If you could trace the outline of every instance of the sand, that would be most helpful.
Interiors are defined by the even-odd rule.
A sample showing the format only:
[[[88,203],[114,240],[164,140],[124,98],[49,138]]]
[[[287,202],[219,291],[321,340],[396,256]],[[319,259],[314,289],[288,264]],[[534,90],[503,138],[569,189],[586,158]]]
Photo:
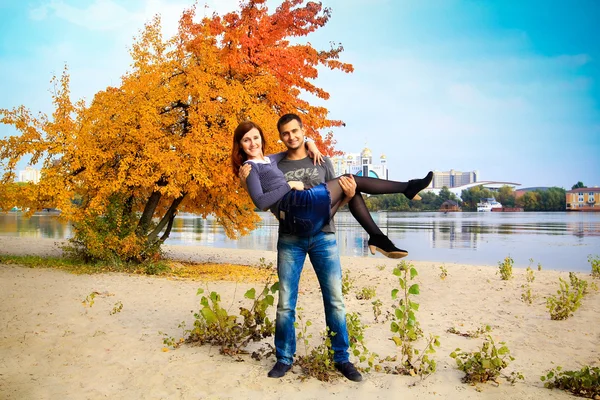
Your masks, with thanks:
[[[57,270],[0,264],[0,399],[344,399],[366,398],[371,399],[564,399],[573,397],[566,392],[545,389],[539,377],[549,369],[559,365],[571,370],[600,363],[600,293],[592,290],[574,316],[564,321],[551,321],[544,298],[558,290],[558,277],[568,278],[568,272],[536,271],[532,291],[537,296],[531,306],[520,300],[526,271],[516,268],[512,280],[502,282],[495,266],[483,266],[413,262],[420,274],[416,279],[422,293],[413,299],[421,304],[417,317],[425,334],[439,335],[441,345],[434,357],[438,364],[437,371],[423,382],[414,377],[368,372],[360,384],[340,378],[332,382],[321,382],[313,378],[301,381],[302,373],[297,365],[282,380],[265,377],[275,358],[256,360],[244,355],[242,362],[221,354],[216,347],[186,345],[165,352],[162,332],[177,338],[181,336],[180,323],[194,324],[192,312],[199,309],[198,288],[207,286],[207,282],[113,273],[97,275],[75,275]],[[376,256],[363,257],[342,257],[343,269],[357,280],[346,299],[347,312],[360,312],[362,322],[370,326],[365,331],[366,347],[382,356],[396,354],[388,321],[374,322],[371,300],[356,300],[356,293],[366,286],[374,287],[384,312],[392,309],[391,290],[399,285],[392,271],[398,261]],[[472,386],[461,382],[462,375],[449,355],[456,347],[473,352],[481,346],[484,338],[469,338],[446,332],[451,326],[462,332],[472,331],[486,324],[491,326],[494,340],[505,341],[515,359],[505,371],[521,371],[526,379],[513,386],[502,380],[500,386],[489,383]],[[166,246],[167,254],[171,259],[258,265],[260,257],[274,263],[276,254],[271,252],[180,246]],[[322,300],[311,266],[307,262],[301,283],[299,303],[305,317],[314,323],[310,328],[314,344],[324,327]],[[53,240],[0,237],[0,254],[61,255]],[[231,313],[244,302],[243,293],[258,284],[220,281],[208,283],[210,290],[218,291]],[[93,292],[98,292],[91,307],[82,303]],[[449,271],[445,279],[440,278],[441,264]],[[120,312],[110,314],[120,304],[124,305]],[[582,278],[592,281],[590,275],[578,274]],[[298,354],[305,351],[299,342]]]

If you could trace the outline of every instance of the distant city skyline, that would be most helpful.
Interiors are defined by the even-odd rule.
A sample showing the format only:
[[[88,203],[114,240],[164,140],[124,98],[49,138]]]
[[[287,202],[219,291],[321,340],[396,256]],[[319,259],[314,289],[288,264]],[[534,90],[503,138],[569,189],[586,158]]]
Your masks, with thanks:
[[[300,41],[309,41],[317,49],[327,50],[331,41],[344,45],[340,60],[354,64],[355,73],[347,74],[323,70],[315,83],[331,94],[329,101],[310,100],[328,108],[331,118],[344,120],[346,127],[333,129],[337,150],[347,150],[367,141],[374,155],[385,154],[391,180],[405,180],[424,175],[429,170],[481,171],[482,180],[502,180],[522,183],[521,187],[558,186],[569,190],[578,180],[589,186],[600,186],[600,54],[598,16],[600,12],[600,1],[578,0],[575,4],[562,1],[492,2],[454,1],[322,0],[323,6],[333,8],[329,24]],[[70,68],[72,100],[84,98],[89,102],[97,91],[119,84],[121,76],[129,70],[130,59],[127,50],[145,21],[161,13],[165,38],[175,33],[180,12],[194,4],[193,0],[135,0],[124,2],[113,0],[4,0],[0,5],[0,108],[28,107],[34,115],[39,111],[51,114],[50,78],[61,73],[65,64]],[[199,1],[197,9],[200,16],[237,10],[238,0]],[[13,128],[0,125],[0,138],[15,134]],[[267,1],[272,12],[279,2]]]

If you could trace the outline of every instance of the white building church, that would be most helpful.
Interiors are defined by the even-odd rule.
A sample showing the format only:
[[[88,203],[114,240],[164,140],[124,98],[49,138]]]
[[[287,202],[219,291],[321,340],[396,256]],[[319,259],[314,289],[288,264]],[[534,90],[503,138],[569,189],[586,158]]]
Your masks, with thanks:
[[[388,179],[388,172],[386,156],[382,154],[379,159],[379,164],[374,164],[371,150],[368,148],[364,148],[360,154],[356,153],[346,153],[341,156],[336,156],[331,158],[336,176],[339,176],[347,173],[359,176],[365,176],[383,179]]]

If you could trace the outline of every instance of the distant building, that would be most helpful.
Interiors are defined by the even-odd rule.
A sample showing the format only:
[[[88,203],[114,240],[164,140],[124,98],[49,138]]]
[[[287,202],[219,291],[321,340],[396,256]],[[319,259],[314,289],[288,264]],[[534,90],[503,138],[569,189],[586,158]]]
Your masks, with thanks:
[[[388,175],[387,160],[385,155],[381,155],[379,159],[379,164],[374,164],[371,150],[365,147],[360,154],[356,153],[345,153],[344,155],[331,158],[336,176],[339,176],[343,174],[351,174],[359,176],[365,176],[383,179],[388,179]]]
[[[477,186],[480,186],[493,192],[497,192],[502,186],[508,186],[513,189],[521,184],[513,182],[495,181],[479,181],[471,183],[467,184],[450,188],[448,190],[460,198],[463,190],[467,190]],[[437,195],[439,195],[442,189],[440,188],[433,188],[431,186],[423,190],[425,192],[431,192]]]
[[[452,170],[443,172],[439,171],[434,171],[434,175],[431,183],[429,188],[436,189],[440,189],[444,187],[452,188],[466,185],[478,182],[479,173],[477,170],[468,172],[464,172]]]
[[[439,210],[445,212],[457,212],[462,211],[460,207],[456,201],[451,200],[447,200],[442,203],[442,204]]]
[[[600,188],[595,187],[593,188],[579,188],[567,191],[566,194],[566,211],[600,211]]]
[[[19,182],[32,182],[36,184],[39,183],[40,177],[40,171],[32,167],[26,167],[25,170],[19,171]]]

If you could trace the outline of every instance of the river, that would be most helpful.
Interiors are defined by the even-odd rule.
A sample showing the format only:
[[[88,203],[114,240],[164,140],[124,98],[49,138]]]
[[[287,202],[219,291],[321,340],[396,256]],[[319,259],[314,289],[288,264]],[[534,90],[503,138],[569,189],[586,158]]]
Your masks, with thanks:
[[[477,213],[461,212],[453,213],[425,212],[419,213],[397,212],[372,213],[375,221],[397,246],[409,251],[408,260],[432,261],[437,265],[448,263],[459,263],[495,266],[508,255],[513,258],[517,267],[526,267],[532,258],[534,268],[539,263],[546,269],[569,271],[590,271],[588,255],[600,255],[600,213],[551,212],[489,213]],[[166,244],[210,246],[223,248],[258,249],[275,251],[277,239],[277,221],[270,213],[260,213],[262,220],[260,226],[249,235],[235,240],[227,239],[223,229],[211,218],[203,219],[193,215],[177,215],[171,235]],[[60,221],[49,213],[39,213],[28,219],[17,213],[0,214],[0,235],[21,236],[62,239],[71,237],[73,231],[68,223]],[[368,256],[367,235],[348,212],[339,212],[335,218],[338,231],[337,238],[341,255],[361,257]]]

